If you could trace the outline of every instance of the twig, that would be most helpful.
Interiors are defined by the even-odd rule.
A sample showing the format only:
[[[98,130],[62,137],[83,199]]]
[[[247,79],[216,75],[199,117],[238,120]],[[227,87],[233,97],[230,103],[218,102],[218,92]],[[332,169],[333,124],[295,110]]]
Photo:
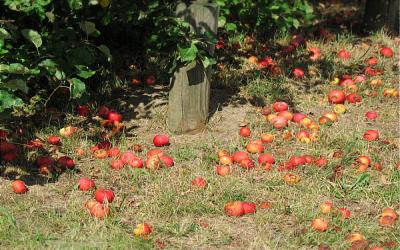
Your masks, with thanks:
[[[15,22],[15,20],[0,20],[0,24],[11,23]]]
[[[58,89],[62,88],[66,88],[70,89],[71,88],[66,86],[60,85],[56,87],[49,96],[46,100],[44,104],[45,107],[47,107],[47,104]]]

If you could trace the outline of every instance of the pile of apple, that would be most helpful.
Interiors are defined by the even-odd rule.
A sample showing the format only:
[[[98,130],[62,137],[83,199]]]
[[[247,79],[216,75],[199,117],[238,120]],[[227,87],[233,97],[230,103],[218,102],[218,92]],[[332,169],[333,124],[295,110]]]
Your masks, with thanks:
[[[345,208],[335,208],[333,203],[330,201],[326,201],[320,205],[320,209],[323,215],[326,216],[331,215],[335,218],[339,213],[342,219],[350,219],[350,211]],[[379,220],[379,224],[383,227],[393,227],[398,219],[398,215],[393,208],[384,208],[380,216]],[[346,237],[346,240],[353,245],[361,245],[365,247],[361,249],[367,249],[368,244],[364,237],[361,233],[352,233]],[[327,219],[323,218],[316,218],[311,221],[311,226],[315,231],[320,232],[326,232],[329,228],[329,223]],[[384,248],[378,247],[368,248],[369,249],[382,249]]]

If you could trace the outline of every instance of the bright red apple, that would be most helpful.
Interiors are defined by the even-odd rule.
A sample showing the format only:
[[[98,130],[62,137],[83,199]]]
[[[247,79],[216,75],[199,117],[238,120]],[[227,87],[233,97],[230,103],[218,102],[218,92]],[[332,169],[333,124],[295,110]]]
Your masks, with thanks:
[[[363,139],[367,141],[371,141],[378,140],[379,138],[379,134],[378,130],[368,130],[364,133],[363,138]]]
[[[109,112],[107,116],[107,120],[111,121],[112,122],[122,122],[122,115],[116,112]]]
[[[390,48],[388,47],[384,47],[380,49],[380,54],[385,57],[389,58],[393,57],[393,50]]]
[[[13,181],[11,185],[14,192],[18,194],[22,194],[27,192],[28,190],[27,186],[26,186],[24,181],[20,180],[17,180]]]
[[[344,91],[340,90],[332,90],[328,95],[328,100],[330,103],[337,104],[342,104],[344,103],[346,99],[346,95],[345,95]]]
[[[169,137],[167,135],[163,134],[158,134],[160,135],[155,135],[153,139],[153,144],[157,147],[161,147],[166,146],[170,144],[169,139]]]
[[[240,136],[245,137],[249,137],[251,133],[250,129],[247,127],[241,127],[239,131]]]
[[[115,196],[113,191],[109,189],[97,189],[95,193],[95,198],[98,202],[103,203],[106,201],[109,203],[113,202]]]
[[[224,208],[225,212],[228,216],[239,217],[243,215],[244,213],[244,209],[241,201],[233,201],[225,204]]]
[[[279,112],[288,110],[289,107],[287,103],[282,101],[277,101],[279,102],[275,102],[272,106],[272,108],[273,108],[275,112]]]

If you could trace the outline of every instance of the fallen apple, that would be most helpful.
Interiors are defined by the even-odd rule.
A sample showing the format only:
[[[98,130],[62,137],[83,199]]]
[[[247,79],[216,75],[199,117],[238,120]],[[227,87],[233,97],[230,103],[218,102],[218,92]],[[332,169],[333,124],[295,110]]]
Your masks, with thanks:
[[[95,188],[95,182],[92,180],[88,178],[80,178],[78,182],[78,187],[80,191],[87,191],[92,189]]]
[[[113,202],[115,196],[113,191],[109,189],[97,189],[95,193],[95,199],[100,203],[108,202],[109,203]]]
[[[27,192],[28,190],[27,186],[26,186],[24,181],[20,180],[16,180],[11,183],[11,184],[13,191],[18,194],[23,194]]]

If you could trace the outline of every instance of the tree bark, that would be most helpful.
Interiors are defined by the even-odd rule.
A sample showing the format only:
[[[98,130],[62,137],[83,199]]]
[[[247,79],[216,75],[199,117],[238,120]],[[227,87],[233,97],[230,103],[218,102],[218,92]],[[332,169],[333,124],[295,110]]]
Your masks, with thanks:
[[[174,133],[178,134],[187,133],[195,133],[203,129],[208,119],[210,94],[210,70],[206,70],[201,63],[194,61],[185,66],[178,69],[171,80],[172,86],[169,95],[168,120],[167,121],[169,130]],[[197,0],[188,5],[184,3],[178,5],[177,11],[177,15],[189,23],[192,31],[196,32],[200,36],[207,32],[216,36],[218,20],[218,6],[205,0]],[[214,46],[210,46],[208,50],[211,55],[214,51]]]
[[[399,32],[399,26],[400,0],[367,0],[365,8],[364,19],[365,25],[368,30],[374,31],[383,28],[385,28],[393,34],[398,36]]]

